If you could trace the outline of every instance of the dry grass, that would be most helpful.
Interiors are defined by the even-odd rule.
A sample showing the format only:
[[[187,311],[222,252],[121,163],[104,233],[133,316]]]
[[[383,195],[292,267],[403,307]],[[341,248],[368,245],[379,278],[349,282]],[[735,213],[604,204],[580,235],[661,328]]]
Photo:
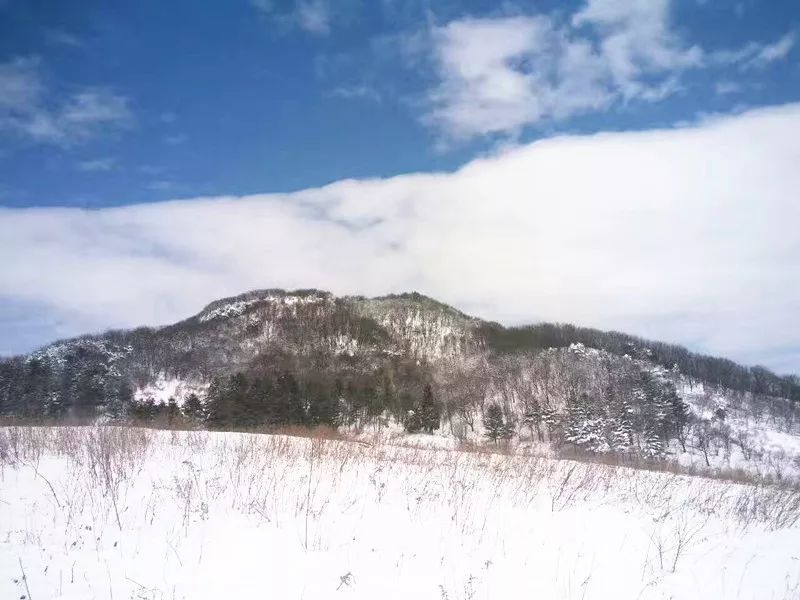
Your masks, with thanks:
[[[443,527],[454,530],[456,539],[483,539],[491,536],[500,516],[493,503],[519,511],[542,510],[558,513],[579,505],[629,507],[633,511],[648,510],[652,516],[651,546],[645,561],[654,576],[676,570],[690,549],[703,536],[709,519],[724,520],[743,531],[754,526],[769,529],[790,528],[800,522],[800,490],[758,482],[732,480],[710,481],[668,469],[643,469],[637,464],[550,458],[475,445],[453,450],[373,444],[350,440],[330,429],[291,429],[279,435],[226,434],[198,431],[161,431],[137,427],[97,426],[65,427],[11,427],[0,428],[0,479],[3,469],[32,469],[52,500],[52,523],[64,528],[66,538],[77,538],[77,530],[89,523],[95,530],[108,523],[120,532],[134,532],[170,510],[175,514],[174,526],[187,535],[191,525],[223,510],[245,514],[259,522],[296,527],[303,551],[327,550],[332,545],[332,526],[343,518],[380,507],[388,498],[403,498],[412,517],[436,514]],[[37,543],[43,532],[27,532],[29,543]],[[56,471],[70,475],[52,478],[54,460],[59,465]],[[158,474],[147,471],[155,465],[164,469]]]
[[[260,426],[247,428],[219,428],[211,431],[274,435],[327,440],[347,441],[362,444],[388,444],[408,448],[417,447],[426,450],[509,456],[532,456],[573,461],[703,478],[747,485],[766,485],[800,489],[800,479],[784,475],[774,469],[764,469],[760,472],[732,467],[708,467],[698,464],[684,465],[673,459],[649,460],[636,455],[594,454],[569,446],[546,450],[507,442],[495,443],[483,443],[467,440],[458,441],[452,449],[421,444],[403,435],[384,436],[380,435],[367,436],[326,426],[286,426],[278,427]],[[97,427],[96,419],[82,418],[53,420],[47,419],[24,419],[0,417],[0,427]],[[164,417],[154,420],[129,420],[119,425],[124,427],[151,430],[184,431],[204,431],[196,422],[184,418],[168,419]],[[3,448],[4,440],[0,438],[0,461],[7,450]]]
[[[246,434],[230,436],[201,431],[165,432],[139,427],[95,426],[73,427],[0,427],[0,466],[27,466],[37,470],[44,456],[64,458],[77,471],[86,475],[91,486],[103,490],[112,503],[116,501],[125,482],[135,478],[152,452],[156,434],[160,445],[167,443],[191,457],[207,453],[211,443],[218,461],[224,464],[235,490],[242,484],[241,478],[271,471],[269,465],[279,457],[288,464],[306,464],[312,470],[314,461],[332,463],[340,474],[349,464],[370,462],[386,472],[398,472],[411,464],[427,471],[446,469],[454,473],[473,472],[502,487],[510,484],[521,493],[531,492],[542,484],[549,489],[554,509],[572,504],[574,500],[599,491],[626,488],[626,483],[641,479],[636,473],[643,470],[652,473],[643,479],[659,482],[660,493],[670,489],[673,478],[662,475],[699,476],[697,471],[671,463],[622,460],[607,456],[563,455],[557,460],[531,454],[514,453],[510,448],[478,445],[462,445],[455,449],[408,447],[369,443],[350,439],[330,428],[293,428],[271,435]],[[749,475],[734,471],[717,473],[711,479],[737,484],[736,512],[742,516],[748,514],[773,515],[783,526],[800,516],[800,490],[761,480],[753,480]],[[780,505],[768,510],[755,506],[753,498],[782,498]],[[640,500],[641,490],[637,488],[631,492]],[[249,485],[258,483],[254,478]]]

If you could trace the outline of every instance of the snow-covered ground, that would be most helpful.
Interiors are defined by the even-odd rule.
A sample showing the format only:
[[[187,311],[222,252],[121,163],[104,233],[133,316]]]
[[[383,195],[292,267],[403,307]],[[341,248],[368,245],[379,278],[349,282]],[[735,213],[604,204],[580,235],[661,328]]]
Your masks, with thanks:
[[[800,598],[800,492],[792,489],[749,485],[529,456],[513,456],[281,436],[163,431],[116,427],[0,428],[0,598],[120,599],[317,598],[447,599],[520,598],[707,599]]]

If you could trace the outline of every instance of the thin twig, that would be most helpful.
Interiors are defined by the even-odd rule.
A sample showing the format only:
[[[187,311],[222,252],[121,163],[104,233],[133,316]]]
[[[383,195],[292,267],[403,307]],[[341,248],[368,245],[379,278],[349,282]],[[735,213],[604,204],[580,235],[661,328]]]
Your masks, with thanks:
[[[29,600],[32,600],[32,597],[29,588],[25,571],[20,557],[18,557],[20,567],[22,574],[22,579],[25,586],[26,591],[26,595]]]
[[[311,481],[313,476],[314,454],[314,440],[312,437],[310,446],[309,463],[309,478],[308,483],[306,504],[304,545],[306,552],[308,549],[308,521],[310,509],[311,489]]]
[[[62,507],[58,497],[53,486],[49,480],[43,475],[39,472],[38,467],[38,460],[36,464],[31,463],[30,465],[34,472],[36,476],[40,478],[46,483],[50,490],[52,494],[59,509]]]

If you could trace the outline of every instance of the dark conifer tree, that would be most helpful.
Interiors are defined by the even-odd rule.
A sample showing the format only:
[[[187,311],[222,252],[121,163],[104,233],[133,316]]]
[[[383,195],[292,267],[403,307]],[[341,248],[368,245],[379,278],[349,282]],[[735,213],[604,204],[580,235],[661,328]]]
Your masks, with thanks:
[[[335,391],[325,384],[319,382],[315,382],[308,385],[306,389],[306,393],[308,398],[308,421],[310,425],[324,425],[335,427],[339,424],[339,418],[338,401],[335,395]]]
[[[431,433],[440,427],[440,408],[434,397],[432,388],[430,384],[426,384],[423,393],[422,399],[419,406],[419,410],[421,429],[428,433]]]
[[[174,425],[175,421],[179,414],[178,406],[176,399],[171,395],[167,402],[166,413],[167,419],[170,426]]]
[[[183,412],[185,416],[192,419],[201,421],[205,419],[205,410],[198,396],[194,393],[190,393],[184,402],[183,408]]]
[[[292,372],[285,371],[277,377],[275,393],[273,399],[273,423],[277,425],[296,425],[305,423],[305,412],[302,401],[298,383]]]
[[[118,419],[124,417],[129,411],[134,399],[134,392],[132,387],[126,379],[119,381],[115,381],[109,394],[106,410],[109,416],[114,419]]]
[[[247,425],[252,426],[256,426],[270,423],[271,407],[270,403],[273,395],[271,380],[266,377],[257,377],[250,381],[246,392],[244,396],[244,412]]]
[[[485,436],[494,443],[504,439],[509,439],[513,433],[513,429],[510,428],[504,416],[502,408],[496,404],[490,404],[486,410],[483,422],[485,430]]]
[[[229,406],[229,399],[225,382],[225,378],[219,377],[215,377],[211,382],[207,391],[206,398],[206,402],[207,420],[211,425],[219,427],[225,426],[229,421],[231,412]]]

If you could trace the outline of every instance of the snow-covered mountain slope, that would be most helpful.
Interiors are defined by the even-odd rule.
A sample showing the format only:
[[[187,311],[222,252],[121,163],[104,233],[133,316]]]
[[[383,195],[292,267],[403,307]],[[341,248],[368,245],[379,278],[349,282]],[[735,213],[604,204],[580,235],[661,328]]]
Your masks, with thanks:
[[[171,326],[119,331],[58,342],[28,356],[0,362],[0,415],[31,417],[90,416],[147,418],[166,412],[211,426],[241,428],[259,426],[324,424],[354,430],[400,429],[437,431],[459,441],[484,442],[487,436],[551,450],[673,460],[710,469],[738,469],[775,478],[796,477],[800,471],[800,381],[795,377],[780,377],[760,367],[745,367],[722,359],[694,354],[683,348],[610,332],[553,324],[508,328],[470,316],[417,292],[373,298],[336,296],[322,290],[271,290],[254,291],[214,302],[192,317]]]
[[[401,350],[404,354],[420,358],[433,359],[460,359],[482,350],[485,344],[476,331],[481,324],[479,320],[468,316],[448,306],[419,294],[406,294],[369,299],[354,299],[356,308],[360,314],[372,319],[388,332],[393,339],[397,340]]]
[[[546,458],[406,448],[284,436],[158,431],[134,428],[0,428],[0,598],[131,598],[197,600],[224,598],[485,599],[505,598],[689,600],[795,599],[800,593],[800,571],[798,567],[800,492],[775,486],[749,485]]]
[[[673,443],[673,453],[681,464],[695,466],[702,470],[706,467],[768,476],[780,480],[792,480],[800,483],[800,423],[795,405],[788,399],[773,397],[763,402],[750,394],[716,388],[701,382],[680,378],[678,389],[680,394],[689,406],[698,431],[696,436],[705,436],[705,442],[688,444],[685,449]]]

